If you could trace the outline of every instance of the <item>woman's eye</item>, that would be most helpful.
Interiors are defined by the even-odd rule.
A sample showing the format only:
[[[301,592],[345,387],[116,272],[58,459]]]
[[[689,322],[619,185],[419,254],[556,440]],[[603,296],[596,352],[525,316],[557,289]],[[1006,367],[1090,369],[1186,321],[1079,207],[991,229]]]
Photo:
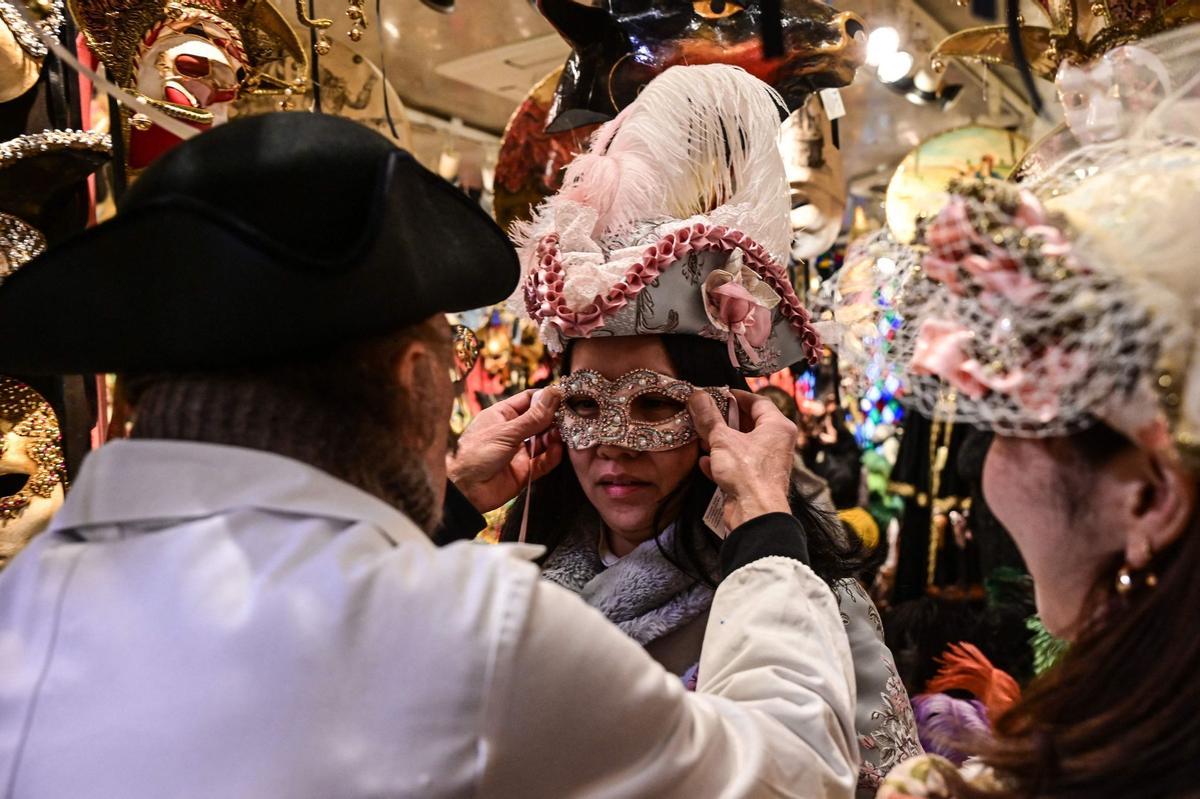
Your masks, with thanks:
[[[697,15],[705,19],[714,20],[725,19],[743,11],[744,7],[739,3],[728,0],[697,0],[694,4],[694,10]]]
[[[635,398],[631,405],[631,415],[633,420],[643,422],[660,422],[671,418],[685,409],[684,403],[664,395],[652,394],[644,394]]]
[[[573,413],[578,416],[586,418],[591,418],[599,415],[599,405],[597,401],[588,397],[574,397],[566,399],[566,407]]]

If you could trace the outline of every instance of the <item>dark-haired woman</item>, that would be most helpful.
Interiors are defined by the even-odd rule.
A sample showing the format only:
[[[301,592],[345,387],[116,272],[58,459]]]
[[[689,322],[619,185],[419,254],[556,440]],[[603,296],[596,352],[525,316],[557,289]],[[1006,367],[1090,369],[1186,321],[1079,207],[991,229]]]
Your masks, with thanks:
[[[791,242],[789,187],[777,140],[781,99],[770,87],[742,70],[721,64],[670,68],[650,83],[622,113],[596,131],[589,150],[569,165],[560,192],[542,204],[517,237],[524,274],[520,301],[551,352],[562,354],[564,371],[558,426],[570,458],[536,483],[509,517],[504,537],[515,539],[528,509],[527,539],[550,549],[544,563],[546,577],[578,593],[679,676],[703,689],[721,676],[707,670],[701,647],[705,629],[724,622],[709,616],[714,587],[722,578],[719,555],[724,526],[720,496],[706,476],[699,433],[685,403],[697,388],[731,412],[739,408],[729,389],[747,390],[745,375],[768,375],[803,359],[814,363],[822,354],[818,335],[785,269]],[[852,576],[855,551],[840,537],[836,523],[799,498],[792,509],[806,532],[809,564],[839,598],[855,666],[859,707],[856,722],[865,763],[860,790],[867,796],[891,766],[918,748],[911,708],[883,639],[878,614]],[[810,785],[764,786],[764,792],[811,791]]]
[[[978,765],[962,775],[942,759],[920,758],[893,771],[879,795],[885,799],[921,798],[1130,797],[1149,799],[1200,796],[1195,770],[1200,758],[1200,642],[1196,618],[1200,600],[1200,322],[1197,312],[1200,234],[1193,212],[1200,193],[1200,118],[1192,112],[1190,132],[1081,149],[1029,190],[986,181],[956,187],[946,208],[928,225],[921,251],[876,242],[872,252],[903,266],[889,277],[905,284],[904,324],[889,353],[907,373],[907,391],[923,408],[946,407],[949,392],[958,418],[996,431],[984,465],[983,489],[992,512],[1012,535],[1034,580],[1037,607],[1047,629],[1072,644],[1064,658],[1026,690],[1020,702],[996,720],[991,740],[965,742],[978,754]],[[1195,53],[1195,32],[1180,43]]]
[[[720,539],[704,520],[715,487],[703,474],[699,441],[683,447],[662,451],[641,451],[609,444],[572,450],[561,466],[533,485],[526,540],[548,547],[543,576],[578,593],[647,649],[660,663],[694,686],[701,658],[701,645],[715,586],[722,579],[718,566]],[[861,566],[862,548],[848,539],[830,508],[817,508],[793,491],[793,512],[806,528],[812,569],[829,583],[838,600],[854,657],[859,704],[856,718],[864,760],[859,793],[870,796],[893,765],[920,751],[909,701],[883,638],[881,621],[870,599],[853,578]],[[610,382],[642,370],[683,380],[695,386],[746,388],[745,379],[732,367],[723,344],[691,336],[642,336],[583,340],[572,343],[564,365],[567,375],[593,371]],[[663,393],[641,394],[630,413],[650,422],[671,418],[683,410],[683,404]],[[563,404],[585,419],[599,412],[594,397],[573,395],[568,388]],[[503,538],[516,541],[523,518],[524,497],[506,519]]]

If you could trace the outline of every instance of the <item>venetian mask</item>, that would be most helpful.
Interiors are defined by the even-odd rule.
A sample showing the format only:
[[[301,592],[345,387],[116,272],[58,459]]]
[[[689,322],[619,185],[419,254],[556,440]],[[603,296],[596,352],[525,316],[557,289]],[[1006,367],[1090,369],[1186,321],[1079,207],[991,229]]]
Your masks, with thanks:
[[[176,118],[202,129],[226,122],[246,72],[242,39],[236,28],[218,16],[196,9],[156,27],[144,37],[138,49],[135,76],[137,92],[148,99],[153,106]],[[144,167],[179,141],[158,126],[131,129],[129,147],[129,165],[136,169]]]
[[[21,96],[33,87],[39,79],[43,63],[48,50],[38,31],[27,22],[25,18],[10,0],[0,0],[0,103],[8,102]],[[41,31],[55,37],[64,21],[63,0],[52,0],[42,6],[49,14],[37,24]]]
[[[484,372],[491,376],[503,379],[508,379],[511,369],[511,364],[513,352],[513,343],[509,326],[495,323],[491,323],[478,333]]]
[[[1172,90],[1168,69],[1159,58],[1147,49],[1132,44],[1112,49],[1091,64],[1081,65],[1064,62],[1057,73],[1056,84],[1069,129],[1082,144],[1111,141],[1127,133],[1130,122],[1139,119],[1156,106]]]
[[[833,145],[832,125],[817,96],[813,96],[786,121],[780,133],[780,146],[783,154],[792,199],[791,222],[794,234],[792,253],[797,260],[813,259],[827,251],[836,241],[841,228],[847,201],[847,189],[843,177],[841,152]]]
[[[648,370],[632,371],[611,382],[594,370],[581,370],[564,377],[560,384],[565,396],[555,418],[564,442],[572,450],[583,450],[605,444],[642,452],[668,451],[685,446],[698,439],[687,405],[688,399],[696,389],[690,383]],[[731,397],[727,388],[704,388],[716,401],[723,415],[728,415]]]
[[[11,378],[0,377],[0,502],[0,568],[18,553],[32,537],[45,529],[64,500],[65,468],[58,422],[53,410],[43,397],[26,385]]]
[[[206,124],[220,124],[228,120],[229,105],[237,99],[239,86],[245,73],[245,57],[240,34],[232,25],[213,15],[196,12],[168,22],[145,38],[139,53],[136,89],[147,97],[183,107],[205,111],[212,116]]]
[[[108,159],[112,144],[106,134],[65,130],[48,130],[40,133],[28,134],[0,143],[0,284],[18,269],[41,254],[47,248],[47,238],[40,229],[67,205],[73,192],[79,191],[82,181]]]
[[[293,109],[292,95],[308,91],[308,50],[279,10],[267,0],[67,0],[67,5],[90,49],[98,56],[111,80],[153,110],[203,131],[234,117],[232,104],[244,96],[280,97],[277,109]],[[180,142],[179,136],[154,122],[151,114],[124,109],[121,124],[128,137],[127,166],[138,171]]]

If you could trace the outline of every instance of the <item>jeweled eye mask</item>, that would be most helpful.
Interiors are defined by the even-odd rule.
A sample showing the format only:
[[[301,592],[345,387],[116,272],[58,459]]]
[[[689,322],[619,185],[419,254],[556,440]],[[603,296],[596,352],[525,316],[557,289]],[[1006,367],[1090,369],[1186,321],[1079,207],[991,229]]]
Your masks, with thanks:
[[[564,377],[560,383],[565,396],[555,418],[565,445],[572,450],[582,450],[605,444],[645,452],[666,451],[686,446],[698,438],[686,403],[695,389],[690,383],[648,370],[632,371],[611,382],[594,370],[582,370]],[[731,396],[727,388],[704,388],[716,401],[723,415],[727,415]]]

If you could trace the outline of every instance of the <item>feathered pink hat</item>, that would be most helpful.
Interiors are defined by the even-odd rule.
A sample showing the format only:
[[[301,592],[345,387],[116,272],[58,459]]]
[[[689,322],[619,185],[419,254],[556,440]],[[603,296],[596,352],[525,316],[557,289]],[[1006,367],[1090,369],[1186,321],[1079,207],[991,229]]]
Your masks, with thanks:
[[[524,271],[519,298],[551,351],[561,351],[567,339],[600,336],[689,334],[727,341],[731,359],[745,374],[768,374],[800,361],[816,362],[821,352],[819,339],[790,282],[786,266],[791,240],[789,188],[777,140],[782,102],[775,91],[740,68],[724,65],[674,66],[650,83],[635,102],[594,134],[589,150],[568,167],[562,191],[538,207],[534,219],[514,232]]]

